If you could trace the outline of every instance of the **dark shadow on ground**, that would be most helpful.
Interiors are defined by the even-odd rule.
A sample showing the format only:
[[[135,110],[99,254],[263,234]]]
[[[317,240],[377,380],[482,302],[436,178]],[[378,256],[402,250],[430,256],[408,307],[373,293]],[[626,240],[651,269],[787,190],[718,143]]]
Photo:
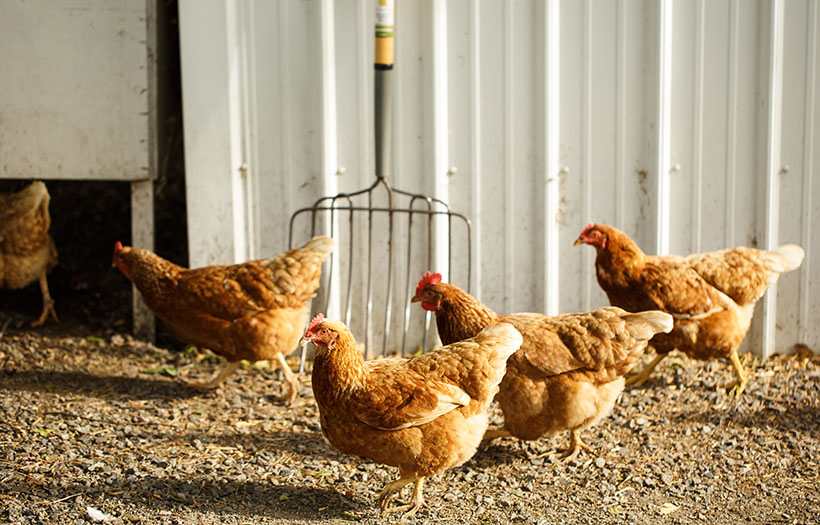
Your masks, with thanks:
[[[256,430],[248,433],[223,433],[188,432],[183,434],[171,433],[163,433],[150,436],[152,439],[191,443],[192,445],[196,440],[200,443],[228,447],[240,447],[247,452],[258,452],[280,450],[304,456],[318,456],[327,457],[343,462],[347,456],[343,456],[328,444],[319,432],[296,432]],[[140,437],[150,437],[144,435]]]
[[[75,485],[69,486],[29,484],[22,482],[11,482],[5,488],[5,493],[15,495],[35,496],[47,501],[54,501],[66,496],[81,493],[86,498],[118,499],[125,502],[170,510],[183,508],[229,514],[239,514],[249,516],[264,516],[283,519],[299,519],[315,521],[337,518],[355,519],[351,513],[365,509],[362,503],[348,498],[336,491],[330,489],[261,482],[218,481],[205,479],[182,480],[149,476],[131,481],[121,480],[103,482],[90,485]]]
[[[195,397],[204,392],[178,382],[165,379],[148,379],[136,377],[112,376],[98,376],[84,372],[68,371],[33,370],[14,371],[5,370],[0,372],[0,390],[34,392],[52,394],[85,394],[96,398],[113,400],[122,399],[144,400],[149,399],[175,399]]]
[[[786,407],[783,411],[772,408],[764,408],[751,412],[734,412],[729,413],[717,411],[713,412],[697,412],[681,414],[681,418],[707,423],[715,427],[723,425],[732,425],[746,427],[753,427],[762,429],[769,428],[785,431],[809,432],[816,433],[820,432],[820,408],[812,405]]]

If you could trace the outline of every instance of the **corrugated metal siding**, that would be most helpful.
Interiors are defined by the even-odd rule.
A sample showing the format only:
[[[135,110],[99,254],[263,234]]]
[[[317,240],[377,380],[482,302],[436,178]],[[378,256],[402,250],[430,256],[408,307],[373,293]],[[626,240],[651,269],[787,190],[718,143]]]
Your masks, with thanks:
[[[491,307],[505,311],[570,311],[587,309],[607,303],[594,278],[592,249],[572,248],[572,242],[586,222],[609,222],[626,230],[648,251],[684,253],[741,244],[764,247],[792,241],[802,244],[810,253],[801,271],[786,275],[767,310],[761,305],[748,346],[758,352],[767,340],[778,351],[800,341],[815,347],[820,343],[820,270],[810,224],[820,217],[818,185],[810,180],[818,163],[817,66],[818,0],[696,1],[609,0],[417,1],[398,0],[393,182],[399,187],[444,198],[473,221],[473,291]],[[286,246],[289,215],[322,195],[365,188],[373,179],[372,2],[361,0],[264,1],[212,0],[205,2],[181,1],[183,49],[195,50],[211,33],[183,31],[213,13],[220,15],[229,50],[217,56],[225,68],[183,66],[187,138],[214,109],[206,97],[194,108],[187,101],[207,86],[243,101],[230,107],[219,141],[198,143],[210,155],[223,156],[222,169],[195,162],[202,150],[188,145],[189,199],[195,210],[225,209],[238,202],[246,213],[219,217],[222,235],[200,225],[189,210],[192,264],[202,264],[274,254]],[[456,282],[466,274],[467,245],[460,238],[454,245]],[[354,310],[363,309],[364,263],[357,259]],[[182,59],[209,65],[215,58],[192,52]],[[389,261],[379,250],[376,265],[384,269]],[[403,300],[404,282],[397,282],[393,293]],[[224,70],[232,71],[238,82],[225,83]],[[225,191],[212,188],[231,180]],[[353,325],[362,330],[358,312]],[[308,237],[302,226],[296,238]],[[248,243],[233,240],[247,234]]]

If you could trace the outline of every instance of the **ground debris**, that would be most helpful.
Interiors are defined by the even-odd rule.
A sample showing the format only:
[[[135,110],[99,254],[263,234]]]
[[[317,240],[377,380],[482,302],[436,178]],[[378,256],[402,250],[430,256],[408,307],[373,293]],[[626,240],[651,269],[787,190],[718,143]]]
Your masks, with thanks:
[[[0,518],[0,523],[82,523],[112,521],[118,523],[382,523],[374,502],[381,487],[396,476],[396,471],[337,453],[323,439],[307,377],[302,395],[290,409],[273,400],[281,388],[280,374],[265,366],[242,368],[218,391],[203,393],[183,385],[170,370],[203,378],[211,375],[220,361],[196,351],[174,353],[117,333],[36,335],[9,326],[0,343]],[[765,363],[747,362],[756,374],[737,404],[716,387],[731,376],[728,366],[673,357],[643,388],[626,391],[611,417],[583,433],[596,455],[582,453],[573,463],[551,461],[548,453],[567,444],[566,434],[527,443],[504,437],[483,448],[466,464],[429,481],[417,522],[467,523],[653,523],[661,517],[674,523],[811,522],[820,514],[820,466],[820,362],[802,350],[794,357],[776,357]],[[502,421],[496,409],[493,424]]]

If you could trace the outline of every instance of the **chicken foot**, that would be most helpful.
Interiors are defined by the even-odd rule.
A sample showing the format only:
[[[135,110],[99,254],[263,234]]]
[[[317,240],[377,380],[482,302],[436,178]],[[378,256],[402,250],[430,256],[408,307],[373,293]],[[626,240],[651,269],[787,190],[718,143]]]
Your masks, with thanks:
[[[738,355],[737,349],[733,349],[729,356],[729,359],[733,367],[734,372],[737,377],[735,381],[723,386],[723,388],[729,390],[729,395],[738,400],[744,390],[749,380],[748,374]]]
[[[668,354],[664,353],[658,353],[652,361],[643,369],[639,372],[631,375],[626,379],[625,384],[627,386],[632,386],[639,387],[649,378],[657,366]]]
[[[378,500],[383,516],[393,513],[402,512],[402,520],[412,517],[424,505],[423,488],[425,477],[419,477],[411,476],[407,477],[401,476],[399,479],[387,484],[379,495]],[[389,504],[396,495],[409,483],[414,483],[414,487],[411,499],[408,504],[393,507],[389,507]]]
[[[185,381],[188,386],[201,390],[211,390],[217,387],[233,374],[240,365],[239,361],[234,362],[229,362],[223,365],[214,377],[206,382],[197,383]]]
[[[582,449],[589,452],[593,452],[592,448],[582,441],[580,434],[580,429],[571,429],[571,437],[570,446],[565,449],[560,449],[556,450],[560,459],[564,461],[570,461],[576,457]]]
[[[280,399],[289,405],[292,405],[299,393],[300,384],[298,376],[291,369],[285,357],[282,353],[277,353],[276,359],[284,374],[287,385],[287,393]]]
[[[47,275],[44,271],[39,277],[39,283],[43,300],[43,308],[40,317],[31,323],[32,328],[42,326],[50,315],[55,321],[59,322],[56,311],[54,307],[54,302],[50,295],[47,279]]]

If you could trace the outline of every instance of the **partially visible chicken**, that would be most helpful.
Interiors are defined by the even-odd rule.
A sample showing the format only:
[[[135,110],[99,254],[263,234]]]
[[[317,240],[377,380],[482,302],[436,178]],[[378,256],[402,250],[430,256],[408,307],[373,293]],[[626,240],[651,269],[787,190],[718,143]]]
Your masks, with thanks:
[[[19,192],[0,194],[0,288],[16,289],[25,287],[38,279],[43,299],[43,306],[41,314],[37,320],[33,321],[32,326],[42,326],[50,315],[55,321],[59,320],[48,288],[47,274],[57,263],[57,251],[49,232],[51,220],[49,210],[50,197],[44,183],[37,181]]]
[[[738,350],[750,326],[755,304],[782,273],[798,268],[804,257],[804,250],[796,245],[785,245],[773,251],[741,247],[680,257],[670,256],[648,256],[623,232],[606,224],[589,224],[583,230],[574,244],[587,244],[597,248],[596,271],[598,281],[613,305],[632,311],[659,309],[672,314],[675,320],[674,331],[657,336],[650,342],[658,354],[650,365],[630,380],[630,384],[641,384],[648,378],[656,366],[671,351],[676,349],[696,359],[729,358],[736,375],[736,381],[727,386],[735,397],[739,397],[748,382],[748,376],[738,356]]]
[[[423,504],[423,483],[427,477],[464,463],[474,455],[488,425],[488,410],[505,370],[506,361],[521,345],[522,337],[510,324],[500,324],[485,330],[472,339],[444,347],[410,359],[395,358],[364,362],[353,337],[344,324],[325,320],[321,314],[314,318],[305,334],[305,339],[317,346],[312,375],[312,387],[319,407],[321,427],[327,440],[340,451],[399,468],[400,478],[385,486],[378,499],[383,513],[405,512],[405,517],[413,515]],[[410,483],[414,484],[413,497],[408,505],[388,508],[391,499]]]
[[[241,360],[277,360],[288,382],[288,400],[292,403],[298,392],[299,381],[285,360],[285,355],[296,349],[303,329],[309,319],[311,300],[319,286],[322,263],[332,250],[332,239],[319,235],[300,248],[294,249],[270,259],[253,261],[229,266],[211,266],[195,269],[186,269],[161,258],[150,251],[116,244],[112,262],[141,292],[147,304],[173,331],[181,340],[211,350],[229,362],[211,381],[196,386],[207,389],[216,387],[238,367]]]
[[[632,314],[618,308],[603,308],[587,313],[568,314],[552,317],[537,313],[497,314],[466,292],[451,284],[441,283],[441,274],[426,272],[419,282],[412,302],[419,302],[425,310],[435,312],[438,331],[443,343],[453,343],[473,336],[486,327],[499,322],[510,323],[520,331],[524,339],[520,349],[508,362],[507,371],[497,397],[504,416],[504,429],[492,429],[487,434],[487,439],[510,435],[526,440],[535,440],[543,435],[569,430],[571,434],[570,447],[559,452],[566,460],[575,457],[582,448],[588,449],[579,436],[582,430],[596,424],[611,412],[624,387],[624,375],[641,356],[649,340],[658,332],[671,330],[672,317],[662,312],[652,311]]]

